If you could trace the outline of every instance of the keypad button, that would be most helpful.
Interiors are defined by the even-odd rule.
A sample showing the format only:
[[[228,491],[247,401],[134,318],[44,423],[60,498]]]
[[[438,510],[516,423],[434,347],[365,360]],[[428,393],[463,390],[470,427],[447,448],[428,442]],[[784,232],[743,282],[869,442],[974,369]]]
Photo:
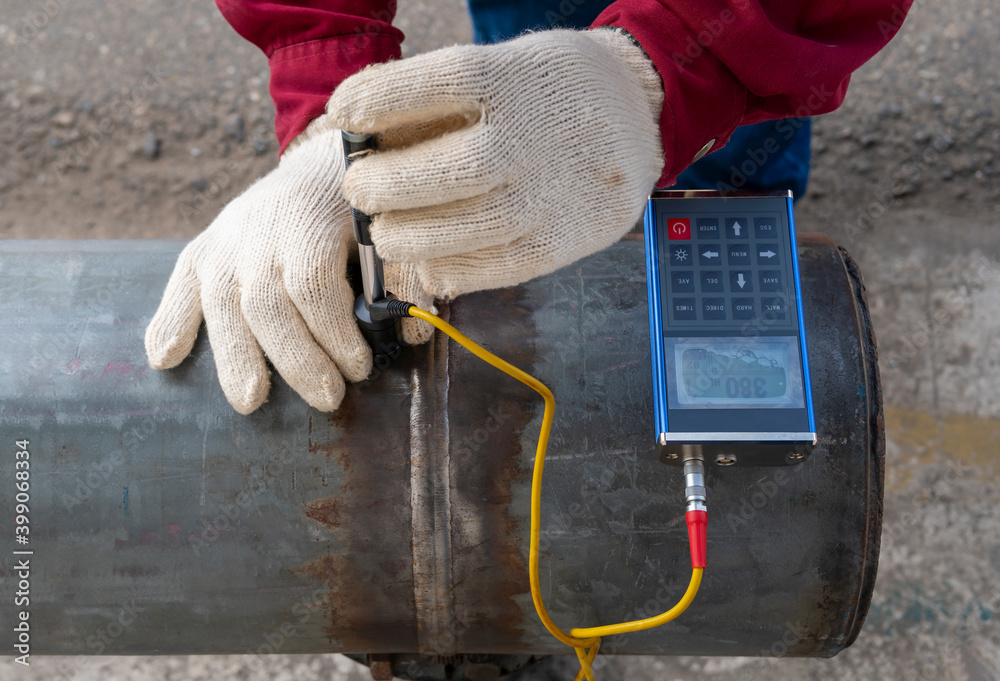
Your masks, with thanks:
[[[730,266],[751,265],[750,250],[750,246],[746,244],[729,244],[727,247],[728,256],[727,261]]]
[[[725,298],[720,297],[702,298],[702,314],[704,319],[709,320],[726,320],[726,314]]]
[[[758,264],[764,266],[775,266],[780,264],[780,258],[778,252],[778,248],[776,244],[757,244],[754,250],[756,254]]]
[[[680,321],[696,319],[696,307],[694,298],[674,298],[672,303],[673,319]]]
[[[691,236],[690,218],[671,218],[667,220],[668,226],[668,236],[669,240],[690,240]]]
[[[675,266],[682,265],[689,266],[692,262],[692,246],[686,244],[682,245],[670,245],[670,263]]]
[[[731,271],[729,276],[730,282],[730,290],[734,293],[746,293],[753,292],[753,284],[750,271]]]
[[[720,227],[718,218],[698,218],[696,222],[696,234],[699,240],[718,240],[720,236]]]
[[[699,245],[699,264],[703,266],[721,265],[722,257],[722,253],[720,245],[703,245]]]
[[[738,218],[725,218],[726,237],[731,240],[746,240],[749,236],[749,220],[743,216]]]
[[[704,292],[724,292],[723,275],[721,271],[702,270],[700,274],[701,290]]]
[[[763,292],[779,292],[783,291],[782,278],[780,270],[767,270],[759,272],[760,284],[760,290]]]
[[[761,316],[763,320],[768,321],[785,320],[787,311],[787,302],[785,298],[781,297],[765,297],[761,299]]]
[[[693,271],[687,270],[671,271],[671,290],[675,293],[690,293],[695,291],[695,280]]]
[[[754,299],[752,298],[733,298],[732,304],[733,318],[739,320],[746,320],[756,318],[756,309]]]
[[[759,240],[776,240],[778,237],[777,221],[773,218],[754,218],[754,225],[755,238]]]

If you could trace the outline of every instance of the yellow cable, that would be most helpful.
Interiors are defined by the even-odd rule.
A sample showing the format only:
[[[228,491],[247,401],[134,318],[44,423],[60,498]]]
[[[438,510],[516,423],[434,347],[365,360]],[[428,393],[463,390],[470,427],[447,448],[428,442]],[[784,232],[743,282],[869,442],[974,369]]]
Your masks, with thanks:
[[[584,681],[585,677],[589,681],[593,681],[594,678],[591,666],[597,655],[600,645],[600,639],[584,656],[584,649],[579,647],[573,647],[581,664],[581,669],[575,677],[574,681]]]
[[[674,619],[684,612],[695,598],[700,585],[704,568],[692,568],[692,573],[688,588],[679,602],[669,610],[659,615],[645,619],[616,624],[585,628],[577,628],[571,629],[571,635],[580,638],[609,636],[657,627]]]
[[[561,642],[574,648],[581,663],[581,670],[575,681],[595,681],[591,666],[599,650],[601,636],[642,630],[668,622],[680,615],[692,603],[701,582],[702,568],[694,568],[688,589],[678,604],[659,616],[625,623],[573,630],[568,635],[552,621],[543,602],[539,585],[539,555],[541,494],[545,455],[554,414],[554,397],[551,391],[539,380],[486,350],[439,317],[415,306],[410,306],[409,315],[427,322],[481,359],[530,387],[542,396],[545,404],[533,470],[530,509],[529,578],[531,594],[538,615],[546,629]]]

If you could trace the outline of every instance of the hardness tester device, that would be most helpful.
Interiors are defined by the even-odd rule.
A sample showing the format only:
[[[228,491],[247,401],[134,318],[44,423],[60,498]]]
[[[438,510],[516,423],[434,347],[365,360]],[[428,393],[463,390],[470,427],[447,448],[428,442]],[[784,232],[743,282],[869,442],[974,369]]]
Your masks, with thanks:
[[[390,361],[400,353],[398,320],[410,316],[427,322],[480,358],[535,390],[546,402],[532,472],[528,573],[531,596],[540,620],[554,637],[573,648],[582,665],[575,681],[595,681],[592,666],[603,637],[652,628],[671,621],[683,613],[696,597],[707,562],[707,513],[704,463],[706,455],[716,454],[716,463],[773,464],[799,461],[815,441],[798,276],[790,194],[768,196],[695,192],[657,192],[651,197],[646,214],[646,244],[658,447],[664,460],[683,465],[687,523],[692,569],[689,585],[676,605],[656,616],[628,622],[564,630],[554,623],[545,606],[539,577],[542,476],[548,440],[554,416],[555,396],[542,382],[486,350],[440,318],[385,291],[382,264],[370,235],[372,217],[352,208],[364,290],[355,303],[355,317],[377,360]],[[370,134],[343,131],[346,164],[373,152],[374,140]]]
[[[657,453],[664,462],[680,466],[695,447],[709,460],[721,465],[769,466],[799,463],[809,455],[816,441],[791,192],[654,191],[644,217]]]

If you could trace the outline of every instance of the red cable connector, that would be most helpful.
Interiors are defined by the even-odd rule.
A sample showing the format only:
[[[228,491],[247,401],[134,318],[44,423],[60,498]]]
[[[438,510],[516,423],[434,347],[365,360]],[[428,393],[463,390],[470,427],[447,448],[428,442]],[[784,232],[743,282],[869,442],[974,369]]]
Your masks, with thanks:
[[[707,512],[702,510],[686,511],[686,520],[687,524],[692,567],[697,568],[705,568],[707,559]]]

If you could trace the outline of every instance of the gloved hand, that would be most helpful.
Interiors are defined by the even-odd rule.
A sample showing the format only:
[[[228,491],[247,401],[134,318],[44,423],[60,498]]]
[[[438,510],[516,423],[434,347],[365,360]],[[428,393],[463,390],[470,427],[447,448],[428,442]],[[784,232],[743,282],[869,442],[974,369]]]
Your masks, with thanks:
[[[471,124],[396,150],[380,151],[354,163],[345,177],[345,193],[353,205],[375,217],[371,238],[385,261],[414,263],[427,291],[448,298],[464,292],[513,285],[555,270],[612,244],[631,228],[640,217],[665,163],[658,122],[664,101],[661,81],[648,57],[626,36],[610,30],[575,31],[555,30],[531,34],[500,45],[451,47],[408,59],[371,66],[341,83],[326,107],[335,124],[355,132],[379,132],[463,116]]]
[[[349,207],[342,195],[343,149],[340,132],[324,117],[313,122],[286,150],[278,167],[226,206],[210,227],[190,243],[180,255],[157,312],[146,330],[145,343],[149,364],[158,370],[174,367],[189,355],[204,315],[222,389],[231,405],[242,414],[250,413],[266,400],[271,381],[264,354],[290,385],[313,407],[327,412],[338,408],[345,391],[344,377],[356,382],[367,378],[372,364],[371,350],[359,332],[353,313],[354,295],[345,277],[348,254],[356,250]],[[389,265],[386,274],[387,289],[427,310],[434,300],[422,290],[412,265]],[[413,345],[427,340],[433,330],[423,322],[409,318],[403,322],[403,340]]]

